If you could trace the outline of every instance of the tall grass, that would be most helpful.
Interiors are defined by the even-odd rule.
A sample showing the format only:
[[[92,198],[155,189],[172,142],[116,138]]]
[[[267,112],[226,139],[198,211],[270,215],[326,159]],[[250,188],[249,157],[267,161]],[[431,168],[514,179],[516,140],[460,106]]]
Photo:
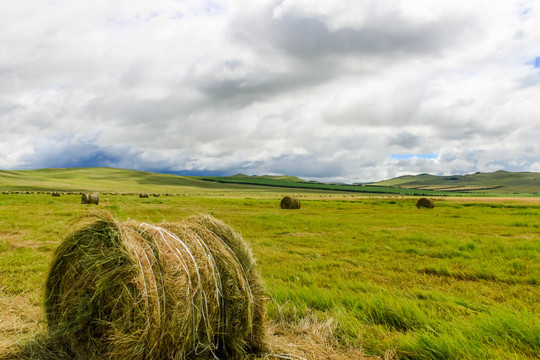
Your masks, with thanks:
[[[271,300],[268,306],[269,319],[299,322],[305,317],[336,320],[335,335],[341,343],[353,345],[379,357],[391,352],[404,359],[533,359],[539,353],[540,275],[540,238],[538,233],[540,201],[492,199],[437,199],[435,210],[416,210],[415,199],[308,194],[302,198],[302,208],[292,212],[279,209],[280,193],[231,192],[224,196],[222,191],[197,195],[141,199],[137,197],[108,195],[102,198],[99,206],[114,210],[121,221],[130,218],[148,222],[176,221],[194,213],[210,213],[240,231],[252,248]],[[54,248],[69,229],[71,219],[86,211],[79,203],[81,198],[65,196],[56,199],[43,195],[0,195],[0,297],[25,296],[39,304],[44,270]],[[30,336],[6,331],[5,335],[14,341]]]

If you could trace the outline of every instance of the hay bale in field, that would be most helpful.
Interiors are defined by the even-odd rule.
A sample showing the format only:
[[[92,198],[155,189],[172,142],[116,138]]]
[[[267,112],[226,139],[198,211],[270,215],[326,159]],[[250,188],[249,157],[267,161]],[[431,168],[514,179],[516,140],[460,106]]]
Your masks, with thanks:
[[[99,195],[96,193],[86,193],[82,195],[81,204],[93,204],[98,205],[99,203]]]
[[[60,192],[52,192],[51,195],[54,196],[59,197],[60,196]]]
[[[300,209],[301,205],[301,204],[300,200],[296,197],[288,195],[281,200],[280,207],[283,209]]]
[[[148,198],[149,197],[148,194],[144,193],[140,193],[139,196],[139,198]]]
[[[9,195],[10,193],[10,191],[3,191],[2,193],[5,195]]]
[[[418,208],[422,208],[420,207],[432,209],[434,208],[434,204],[433,200],[426,198],[421,198],[417,201],[416,206]]]
[[[99,194],[95,193],[91,194],[89,194],[89,203],[92,204],[98,205],[99,203]]]
[[[46,283],[45,310],[52,344],[63,343],[61,351],[72,353],[73,358],[96,359],[184,359],[199,356],[216,356],[221,359],[245,359],[247,352],[265,349],[265,300],[264,289],[249,248],[240,235],[224,223],[210,216],[194,216],[180,223],[166,223],[155,225],[131,221],[120,223],[108,213],[100,213],[91,217],[60,244],[54,255]]]
[[[161,195],[159,193],[158,193],[151,194],[155,197],[159,197]]]

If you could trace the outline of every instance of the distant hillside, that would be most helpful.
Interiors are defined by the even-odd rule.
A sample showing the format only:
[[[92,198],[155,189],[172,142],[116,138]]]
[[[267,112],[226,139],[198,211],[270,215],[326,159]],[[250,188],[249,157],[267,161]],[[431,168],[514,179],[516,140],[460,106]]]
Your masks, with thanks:
[[[86,192],[137,193],[143,192],[152,193],[167,193],[178,194],[185,193],[245,191],[256,192],[281,192],[283,188],[296,189],[293,191],[327,191],[380,193],[422,195],[425,191],[384,187],[365,187],[350,185],[343,186],[306,181],[296,177],[283,175],[275,176],[268,175],[256,176],[249,176],[241,174],[229,177],[205,177],[183,176],[113,168],[98,167],[96,168],[67,168],[5,171],[0,170],[0,191],[37,191]],[[432,191],[427,191],[430,195],[437,195]]]
[[[478,173],[463,175],[441,176],[426,174],[403,176],[383,181],[372,183],[370,185],[395,187],[407,189],[428,190],[432,190],[448,192],[471,193],[523,194],[540,194],[540,173],[532,172],[510,172],[502,171],[487,173]]]
[[[303,183],[307,182],[307,181],[294,176],[284,175],[253,175],[251,176],[243,174],[237,174],[225,178],[230,178],[251,179],[257,179],[266,180],[268,179],[281,181],[296,182],[303,182]]]
[[[230,188],[241,189],[254,187],[235,185],[224,186],[224,185],[201,180],[194,177],[189,177],[132,170],[101,167],[94,168],[65,168],[30,170],[0,171],[0,191],[55,191],[78,192],[148,192],[171,193],[181,193],[187,191],[206,191],[218,189],[220,190]]]
[[[424,174],[413,176],[404,176],[380,182],[360,185],[325,183],[304,180],[294,176],[281,175],[275,176],[270,175],[252,176],[241,174],[224,177],[208,177],[182,176],[131,170],[100,167],[101,168],[76,168],[0,171],[0,191],[55,191],[78,192],[144,192],[173,193],[177,194],[187,192],[232,191],[279,192],[280,188],[297,189],[292,191],[331,191],[376,194],[417,195],[423,196],[454,195],[508,195],[513,194],[532,195],[540,195],[540,174],[528,172],[514,173],[503,171],[451,176],[439,176]]]
[[[447,195],[451,194],[432,190],[426,190],[408,189],[396,187],[369,185],[338,184],[334,183],[324,183],[313,181],[308,181],[292,176],[281,175],[275,176],[268,175],[258,176],[250,176],[242,174],[223,177],[196,177],[202,180],[225,184],[237,184],[252,185],[270,187],[275,187],[319,190],[376,194],[416,195],[429,196]]]

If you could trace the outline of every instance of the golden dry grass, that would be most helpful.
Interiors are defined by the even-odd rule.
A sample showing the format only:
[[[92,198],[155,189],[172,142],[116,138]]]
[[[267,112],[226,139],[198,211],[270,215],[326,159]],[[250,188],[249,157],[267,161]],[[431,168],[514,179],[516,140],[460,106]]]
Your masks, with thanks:
[[[268,353],[253,358],[259,360],[290,359],[295,360],[371,360],[380,359],[380,357],[366,355],[364,352],[356,348],[344,346],[337,341],[335,335],[336,324],[334,320],[330,318],[323,322],[318,320],[313,316],[308,316],[296,323],[290,323],[284,322],[276,323],[272,323],[269,330],[270,334],[269,337],[270,349]],[[390,353],[385,359],[390,360],[394,358]]]

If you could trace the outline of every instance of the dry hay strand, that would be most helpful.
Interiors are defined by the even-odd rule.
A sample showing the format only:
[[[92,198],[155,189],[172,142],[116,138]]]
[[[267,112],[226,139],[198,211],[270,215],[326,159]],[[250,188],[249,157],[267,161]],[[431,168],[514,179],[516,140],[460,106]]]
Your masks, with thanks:
[[[270,351],[265,354],[253,357],[253,360],[278,360],[282,359],[295,360],[368,360],[381,359],[378,357],[367,355],[360,349],[345,345],[339,343],[335,335],[337,324],[335,320],[331,318],[322,321],[318,319],[313,315],[309,315],[304,318],[292,323],[286,322],[278,322],[270,324],[269,329],[269,345]]]
[[[287,195],[281,200],[280,207],[283,209],[300,209],[301,205],[301,204],[300,200],[296,197],[288,195]]]
[[[255,269],[255,262],[250,249],[239,234],[222,222],[208,215],[193,216],[182,222],[155,225],[131,221],[120,223],[110,213],[102,212],[88,217],[81,227],[66,238],[55,252],[46,283],[45,310],[49,330],[50,344],[58,344],[59,352],[83,359],[187,359],[212,357],[224,359],[244,359],[248,353],[264,350],[266,341],[265,320],[266,297],[261,279]]]
[[[434,208],[434,204],[433,200],[426,198],[421,198],[417,201],[416,206],[418,208],[422,208],[420,207],[432,209]]]
[[[4,359],[13,349],[13,345],[21,336],[21,334],[31,334],[36,332],[40,327],[42,323],[42,312],[40,307],[23,295],[5,296],[0,296],[0,307],[2,310],[0,317],[0,359]]]
[[[84,193],[86,194],[82,194],[81,204],[93,204],[98,205],[99,203],[99,195],[95,193],[94,194],[88,193]]]

